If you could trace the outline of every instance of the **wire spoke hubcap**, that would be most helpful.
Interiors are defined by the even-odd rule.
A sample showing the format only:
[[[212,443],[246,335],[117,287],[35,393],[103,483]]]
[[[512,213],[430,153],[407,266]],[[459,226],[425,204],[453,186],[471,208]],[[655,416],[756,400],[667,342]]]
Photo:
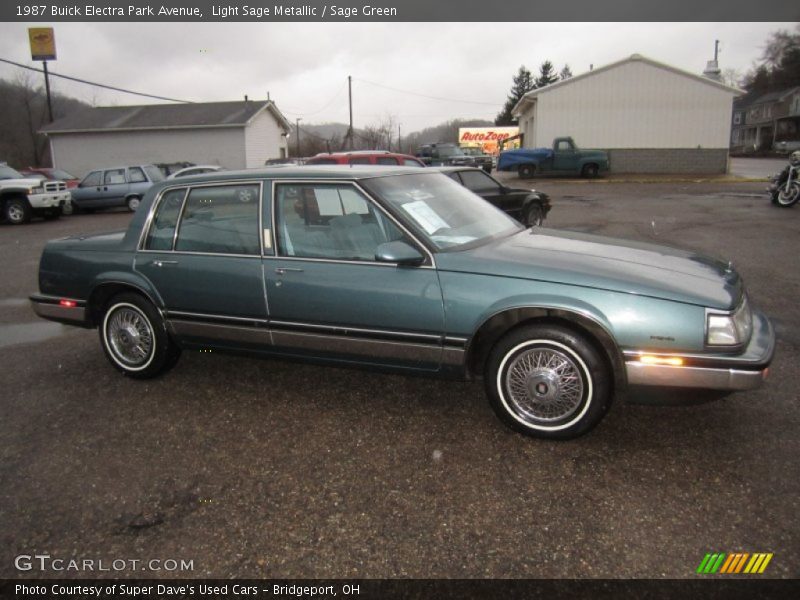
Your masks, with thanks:
[[[148,361],[153,349],[153,334],[149,323],[139,312],[125,307],[117,310],[112,316],[108,324],[107,333],[109,345],[118,358],[131,366],[138,366]]]
[[[580,407],[584,394],[584,383],[577,365],[569,355],[551,348],[537,348],[524,351],[512,360],[506,373],[505,380],[510,402],[518,414],[529,421],[550,422],[561,420],[573,414]]]

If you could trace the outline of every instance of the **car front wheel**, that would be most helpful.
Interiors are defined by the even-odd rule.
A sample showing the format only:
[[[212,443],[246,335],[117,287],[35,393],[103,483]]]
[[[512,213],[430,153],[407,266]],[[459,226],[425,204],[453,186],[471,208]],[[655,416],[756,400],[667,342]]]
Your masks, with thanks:
[[[602,419],[611,405],[613,388],[610,370],[599,351],[584,337],[564,327],[547,324],[538,324],[517,328],[501,339],[490,353],[485,380],[486,390],[492,407],[501,420],[512,429],[534,437],[553,439],[571,439],[587,433]]]
[[[124,374],[137,379],[146,379],[154,377],[173,366],[177,360],[179,350],[169,337],[163,320],[154,306],[140,295],[132,293],[123,293],[114,297],[108,305],[103,316],[99,333],[104,352],[112,365]]]
[[[534,201],[528,208],[526,213],[525,224],[528,227],[541,226],[545,219],[543,207]]]
[[[12,198],[7,200],[4,207],[4,216],[7,222],[13,225],[18,225],[28,223],[31,219],[32,211],[27,199],[19,198]]]

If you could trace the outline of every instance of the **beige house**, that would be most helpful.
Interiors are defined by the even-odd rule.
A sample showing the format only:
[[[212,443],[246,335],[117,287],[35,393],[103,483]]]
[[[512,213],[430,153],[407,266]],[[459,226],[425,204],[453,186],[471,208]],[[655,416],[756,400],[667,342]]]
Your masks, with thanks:
[[[511,113],[519,119],[524,148],[549,147],[555,137],[571,136],[579,147],[602,149],[609,152],[611,172],[665,172],[724,173],[727,169],[733,99],[743,92],[718,82],[635,54],[625,59],[529,92],[518,103]]]
[[[219,165],[229,169],[261,167],[267,159],[288,157],[287,139],[291,125],[272,101],[246,101],[90,108],[67,116],[44,127],[41,132],[48,136],[54,166],[80,177],[94,169],[124,165],[187,162]]]

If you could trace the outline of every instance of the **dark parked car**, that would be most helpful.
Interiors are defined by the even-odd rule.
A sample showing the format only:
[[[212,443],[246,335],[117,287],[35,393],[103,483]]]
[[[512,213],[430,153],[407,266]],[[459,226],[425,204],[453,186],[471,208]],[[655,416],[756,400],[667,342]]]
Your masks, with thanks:
[[[531,189],[511,188],[504,185],[480,169],[464,167],[442,167],[437,169],[494,205],[527,226],[541,226],[550,210],[551,204],[548,195]]]
[[[132,379],[152,378],[174,366],[182,349],[214,349],[464,378],[482,377],[493,409],[507,425],[528,435],[565,439],[586,433],[602,419],[614,397],[633,384],[735,391],[761,386],[773,355],[775,338],[768,318],[751,308],[741,278],[731,265],[688,251],[585,234],[525,227],[448,177],[432,169],[306,166],[208,174],[189,181],[171,180],[149,191],[126,231],[60,239],[47,243],[39,264],[39,292],[31,297],[34,310],[44,318],[99,329],[100,344],[112,365]]]
[[[462,148],[455,144],[449,143],[435,143],[420,146],[416,155],[426,166],[468,166],[473,167],[477,164],[475,158],[466,154]]]
[[[335,153],[322,153],[310,158],[306,160],[305,165],[366,165],[389,166],[424,167],[425,165],[421,161],[414,157],[408,155],[376,150],[369,150],[367,151],[339,152]]]
[[[475,161],[475,166],[479,167],[488,173],[491,173],[495,160],[491,155],[485,153],[481,147],[462,147],[462,149],[466,155],[473,157]]]
[[[125,206],[131,211],[136,211],[144,195],[153,184],[165,180],[162,172],[153,165],[143,165],[139,166],[117,167],[91,171],[72,192],[72,203],[74,212],[89,211]]]

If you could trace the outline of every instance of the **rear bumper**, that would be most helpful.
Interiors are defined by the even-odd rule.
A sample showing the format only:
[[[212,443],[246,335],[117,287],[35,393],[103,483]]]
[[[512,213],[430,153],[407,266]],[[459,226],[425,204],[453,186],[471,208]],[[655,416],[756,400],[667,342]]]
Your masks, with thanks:
[[[754,329],[748,346],[740,355],[676,354],[653,354],[640,351],[626,351],[625,355],[628,384],[635,385],[737,391],[755,389],[762,385],[768,374],[768,368],[774,355],[775,343],[774,331],[767,317],[760,313],[754,313],[753,318]],[[678,359],[683,363],[679,366],[642,362],[645,354],[658,358]]]
[[[82,300],[67,298],[63,298],[39,294],[30,295],[30,300],[32,308],[39,317],[58,322],[85,327],[89,326],[86,317],[86,302]]]

